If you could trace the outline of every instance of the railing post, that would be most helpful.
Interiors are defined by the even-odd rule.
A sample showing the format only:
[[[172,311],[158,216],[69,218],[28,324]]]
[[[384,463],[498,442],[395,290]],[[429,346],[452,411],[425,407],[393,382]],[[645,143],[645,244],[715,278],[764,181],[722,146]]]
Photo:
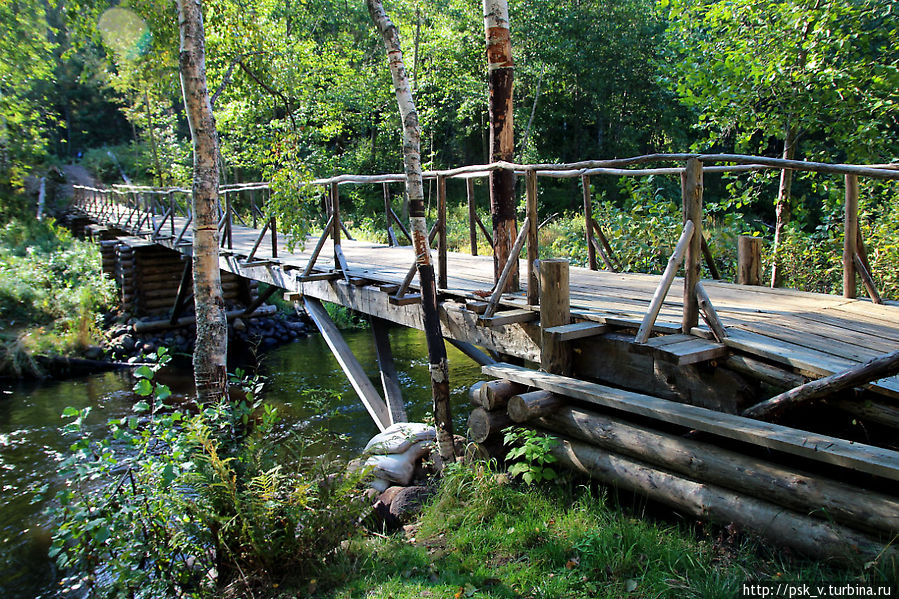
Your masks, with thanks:
[[[691,221],[694,226],[694,232],[686,251],[684,266],[685,273],[684,284],[682,329],[685,334],[689,334],[692,328],[698,326],[699,312],[698,303],[695,288],[700,279],[703,205],[702,207],[703,182],[702,163],[696,158],[689,158],[686,163],[686,167],[682,175],[682,191],[684,222]]]
[[[273,215],[270,220],[271,246],[272,244],[272,258],[278,258],[277,227],[276,217]],[[230,226],[229,227],[229,249],[231,244],[230,237],[231,237]]]
[[[438,207],[438,265],[437,287],[445,290],[448,286],[447,259],[447,218],[446,195],[446,176],[438,174],[437,179]]]
[[[226,194],[227,226],[227,246],[229,250],[233,248],[233,238],[232,234],[233,220],[233,208],[230,194]]]
[[[471,256],[478,256],[476,222],[477,218],[474,193],[474,178],[466,178],[466,189],[469,219],[469,233]]]
[[[528,229],[527,246],[527,301],[529,305],[536,305],[540,303],[538,277],[536,270],[536,263],[539,257],[538,232],[537,179],[536,170],[528,169],[526,173],[526,212]]]
[[[858,202],[859,192],[857,175],[845,175],[845,203],[844,226],[844,241],[842,261],[843,267],[843,296],[847,298],[856,298],[856,272],[855,257],[857,253],[858,237]]]
[[[170,233],[173,239],[174,238],[175,232],[175,224],[174,220],[175,216],[175,211],[174,190],[169,190],[167,194],[169,199],[169,211],[170,215],[169,219],[170,225]]]
[[[332,216],[334,216],[334,224],[331,230],[331,236],[334,247],[334,270],[340,270],[340,260],[339,258],[341,235],[341,222],[339,204],[339,194],[338,183],[332,182],[330,185],[330,211]]]
[[[745,235],[739,235],[738,243],[737,283],[744,285],[761,285],[761,250],[762,238]]]
[[[588,255],[588,265],[591,270],[597,270],[597,263],[593,237],[592,216],[592,195],[590,189],[590,177],[582,174],[581,179],[583,198],[585,233]]]
[[[565,375],[570,374],[572,357],[570,344],[549,333],[548,328],[570,324],[569,277],[569,264],[567,259],[540,260],[539,266],[540,292],[541,364],[541,369],[550,373]]]

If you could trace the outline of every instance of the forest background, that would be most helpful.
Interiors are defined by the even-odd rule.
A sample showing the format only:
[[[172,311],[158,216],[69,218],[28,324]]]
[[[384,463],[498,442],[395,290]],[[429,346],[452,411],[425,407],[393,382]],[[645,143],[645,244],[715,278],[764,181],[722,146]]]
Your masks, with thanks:
[[[521,0],[510,4],[515,74],[516,161],[524,163],[568,162],[660,152],[715,151],[781,156],[789,149],[797,159],[881,164],[894,161],[899,150],[899,2],[888,0],[739,0],[724,2],[713,0]],[[267,209],[279,214],[279,225],[300,237],[315,225],[321,206],[304,192],[302,182],[321,175],[402,171],[401,130],[383,50],[363,4],[328,0],[215,0],[205,3],[208,75],[221,142],[222,182],[269,180],[276,191]],[[66,164],[81,164],[103,181],[186,186],[191,172],[190,141],[179,82],[177,18],[172,2],[133,0],[114,5],[90,0],[11,0],[0,5],[0,187],[7,207],[29,179]],[[470,0],[399,0],[387,7],[400,28],[421,119],[425,169],[489,162],[486,69],[481,3]],[[597,212],[626,269],[654,272],[663,269],[679,223],[679,182],[674,178],[592,178]],[[788,286],[827,292],[840,291],[842,180],[806,173],[794,181],[784,252]],[[738,233],[773,238],[777,172],[706,178],[710,243],[726,274],[731,271]],[[877,281],[887,297],[899,297],[899,206],[896,185],[865,182],[862,191],[862,226]],[[577,182],[541,184],[540,217],[554,219],[542,232],[544,252],[585,260],[582,223],[573,213],[583,201]],[[380,189],[358,188],[343,199],[352,227],[366,237],[384,236]],[[465,215],[450,216],[451,244],[465,248]],[[464,189],[450,186],[450,211],[464,203]],[[477,187],[486,214],[486,187]]]

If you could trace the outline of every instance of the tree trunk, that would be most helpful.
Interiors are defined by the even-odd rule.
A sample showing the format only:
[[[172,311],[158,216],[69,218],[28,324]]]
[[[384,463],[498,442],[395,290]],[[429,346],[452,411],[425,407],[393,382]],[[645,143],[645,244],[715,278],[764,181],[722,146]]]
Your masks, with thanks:
[[[776,205],[776,218],[774,238],[771,284],[772,288],[780,286],[782,281],[782,270],[780,264],[780,252],[783,241],[784,230],[791,217],[790,200],[793,171],[789,169],[782,169]],[[796,128],[788,126],[785,135],[783,158],[787,160],[795,159],[795,146]]]
[[[201,2],[197,0],[178,0],[180,39],[180,54],[179,59],[182,89],[192,140],[194,159],[192,194],[193,216],[193,284],[196,314],[196,340],[193,361],[198,402],[202,403],[220,400],[227,392],[227,324],[221,286],[219,265],[218,208],[218,139],[207,84],[205,69],[205,45]]]
[[[418,116],[403,60],[398,31],[384,10],[380,0],[367,0],[370,15],[384,41],[403,127],[404,168],[410,216],[410,228],[417,262],[422,301],[424,327],[428,349],[435,422],[436,426],[438,451],[445,464],[455,460],[454,435],[449,400],[449,378],[447,357],[439,317],[434,269],[431,259],[426,221],[420,153],[420,128]]]
[[[489,81],[490,153],[490,162],[505,161],[512,162],[514,157],[513,104],[513,65],[507,0],[483,0]],[[515,264],[506,290],[510,291],[519,289],[517,256],[510,256],[512,247],[517,236],[514,194],[515,176],[512,171],[503,170],[490,172],[490,197],[494,236],[494,276],[497,281],[507,261],[514,260]]]

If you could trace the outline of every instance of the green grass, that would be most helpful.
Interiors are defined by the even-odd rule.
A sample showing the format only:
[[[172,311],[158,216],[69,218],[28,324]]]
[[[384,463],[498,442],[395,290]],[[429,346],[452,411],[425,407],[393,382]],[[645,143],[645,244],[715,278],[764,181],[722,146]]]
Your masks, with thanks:
[[[524,487],[509,481],[508,476],[483,463],[454,467],[421,517],[405,534],[360,536],[351,540],[342,551],[328,560],[319,577],[298,587],[285,584],[283,588],[333,599],[366,598],[416,599],[422,597],[494,598],[635,597],[710,598],[735,597],[741,584],[749,578],[784,582],[803,581],[890,582],[885,573],[872,569],[836,569],[822,563],[795,560],[724,528],[661,520],[645,513],[646,505],[632,498],[623,506],[608,497],[606,491],[565,478],[556,484]],[[284,596],[280,587],[269,589],[271,596]]]

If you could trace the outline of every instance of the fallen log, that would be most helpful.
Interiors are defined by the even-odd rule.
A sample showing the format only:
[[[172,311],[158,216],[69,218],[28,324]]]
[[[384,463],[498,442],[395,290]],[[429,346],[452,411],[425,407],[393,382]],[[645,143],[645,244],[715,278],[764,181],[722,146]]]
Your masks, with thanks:
[[[899,373],[899,350],[875,358],[865,363],[842,372],[806,383],[758,404],[750,407],[743,412],[742,416],[764,420],[771,420],[787,409],[796,407],[815,399],[821,398],[845,389],[861,385]]]
[[[696,517],[705,518],[722,523],[735,523],[761,536],[790,547],[812,558],[830,558],[855,565],[874,558],[895,563],[897,556],[896,550],[888,548],[851,529],[800,515],[768,502],[738,494],[716,486],[701,483],[653,468],[638,461],[601,450],[579,442],[561,438],[559,444],[551,450],[559,464],[625,490],[646,495],[650,498]]]
[[[762,498],[804,514],[813,514],[880,535],[893,535],[899,533],[899,500],[869,490],[859,491],[834,480],[781,466],[702,442],[640,427],[617,418],[578,408],[565,406],[533,422],[535,426],[625,455],[691,478]]]

